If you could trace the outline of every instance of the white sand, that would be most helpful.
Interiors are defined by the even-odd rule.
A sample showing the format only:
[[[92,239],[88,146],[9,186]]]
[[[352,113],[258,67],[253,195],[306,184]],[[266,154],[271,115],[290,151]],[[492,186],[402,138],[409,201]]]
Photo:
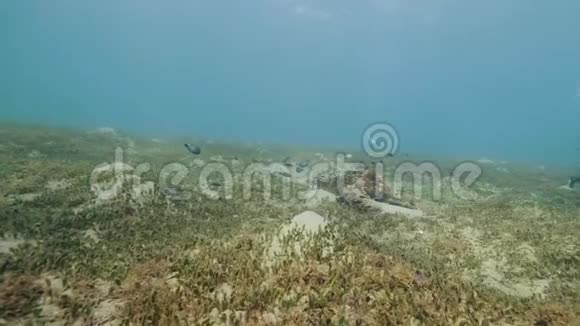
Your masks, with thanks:
[[[304,193],[303,197],[305,201],[305,205],[310,208],[316,207],[326,202],[336,202],[336,195],[328,191],[321,189],[314,189],[308,191]]]
[[[295,228],[304,228],[305,232],[315,233],[325,228],[326,223],[323,217],[316,213],[311,211],[306,211],[296,216],[292,219],[292,223],[288,227],[288,231]]]
[[[424,215],[423,211],[416,209],[412,209],[403,207],[375,201],[371,199],[364,200],[366,205],[372,208],[378,209],[381,213],[386,214],[392,214],[403,215],[412,218],[422,217],[426,215]]]
[[[326,227],[327,223],[323,217],[316,213],[311,211],[304,211],[304,212],[294,217],[289,225],[284,226],[273,238],[268,249],[263,263],[263,267],[267,268],[272,266],[277,260],[279,258],[285,255],[284,249],[282,246],[282,240],[292,232],[297,229],[303,231],[306,237],[293,243],[293,250],[296,255],[302,256],[302,250],[303,244],[309,236],[321,231]],[[333,248],[327,248],[330,252]]]

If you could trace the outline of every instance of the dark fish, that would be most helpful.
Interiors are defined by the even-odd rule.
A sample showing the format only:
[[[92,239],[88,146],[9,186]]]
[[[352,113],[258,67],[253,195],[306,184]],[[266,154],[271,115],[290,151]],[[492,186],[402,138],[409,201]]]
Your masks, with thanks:
[[[568,187],[570,188],[574,188],[575,187],[575,183],[579,181],[580,181],[580,178],[578,177],[573,177],[575,176],[571,177],[570,178],[568,183]]]
[[[298,163],[298,166],[301,168],[305,168],[309,165],[309,161],[302,161]]]
[[[222,183],[215,181],[213,182],[211,182],[210,185],[216,187],[221,187],[222,185]]]
[[[187,144],[187,143],[183,145],[188,149],[188,151],[195,155],[199,155],[201,152],[201,148],[197,146],[191,144]]]
[[[279,175],[286,177],[291,177],[291,174],[290,174],[286,172],[278,172]]]
[[[284,162],[283,165],[287,167],[291,167],[294,165],[292,163],[288,162]]]
[[[299,166],[297,168],[296,166],[296,170],[299,174],[300,173],[305,169],[303,167]]]

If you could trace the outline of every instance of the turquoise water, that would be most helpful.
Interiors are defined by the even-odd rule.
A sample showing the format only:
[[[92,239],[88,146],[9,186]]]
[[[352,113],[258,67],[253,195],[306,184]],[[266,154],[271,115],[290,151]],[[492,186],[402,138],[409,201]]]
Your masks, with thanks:
[[[107,126],[150,135],[196,135],[254,141],[357,147],[364,127],[376,121],[388,121],[399,130],[402,151],[419,152],[551,163],[571,164],[580,163],[580,131],[580,2],[573,0],[549,2],[515,0],[467,1],[460,0],[426,1],[382,0],[357,1],[253,0],[244,1],[196,0],[179,1],[123,0],[87,1],[69,0],[3,0],[0,5],[0,118],[89,128]]]

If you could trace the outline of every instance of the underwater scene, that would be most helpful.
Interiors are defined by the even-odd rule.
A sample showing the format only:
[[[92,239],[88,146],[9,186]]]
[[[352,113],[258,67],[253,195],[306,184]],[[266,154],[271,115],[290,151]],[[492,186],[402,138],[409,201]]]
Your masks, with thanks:
[[[580,41],[580,2],[417,0],[249,0],[242,2],[215,0],[128,0],[76,1],[4,0],[0,9],[0,325],[580,325]]]

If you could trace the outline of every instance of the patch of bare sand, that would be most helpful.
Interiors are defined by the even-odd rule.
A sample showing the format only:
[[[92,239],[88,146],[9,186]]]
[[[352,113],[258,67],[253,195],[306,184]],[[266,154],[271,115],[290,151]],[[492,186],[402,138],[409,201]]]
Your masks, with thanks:
[[[295,216],[294,217],[289,225],[285,225],[279,232],[274,235],[267,251],[263,266],[266,267],[270,267],[276,262],[278,258],[283,257],[288,254],[283,245],[287,237],[291,236],[295,232],[299,233],[300,237],[294,238],[289,242],[289,249],[292,251],[299,257],[303,256],[303,248],[307,241],[315,234],[325,229],[327,223],[323,217],[316,213],[311,211],[306,211]],[[324,249],[327,254],[332,252],[332,245],[329,245]]]
[[[539,279],[533,280],[525,278],[520,278],[508,280],[505,276],[504,270],[507,266],[507,261],[505,258],[500,260],[490,258],[482,262],[480,273],[483,277],[483,284],[506,294],[517,297],[528,298],[535,296],[543,297],[550,284],[550,280],[546,279]]]
[[[417,209],[413,209],[389,204],[372,200],[368,199],[370,200],[365,200],[365,204],[369,207],[378,210],[381,214],[385,214],[402,215],[410,218],[414,218],[421,217],[425,216],[421,210]]]
[[[11,250],[16,248],[21,245],[27,243],[35,244],[35,241],[29,240],[10,238],[0,238],[0,253],[8,254],[12,251]]]
[[[121,320],[119,320],[117,316],[119,311],[123,310],[124,304],[121,300],[117,299],[108,299],[100,302],[93,310],[92,321],[96,325],[108,325],[112,326],[121,325]]]
[[[310,208],[314,208],[319,206],[326,202],[336,202],[336,195],[328,191],[321,189],[314,189],[308,191],[304,193],[303,198],[304,198],[306,207]]]
[[[314,212],[310,211],[306,211],[296,216],[292,219],[292,224],[289,228],[301,228],[303,227],[306,232],[314,233],[324,229],[327,224],[323,217]]]
[[[461,234],[469,245],[474,255],[482,259],[479,268],[476,270],[465,271],[464,278],[470,281],[475,281],[480,275],[482,284],[487,287],[492,288],[510,296],[525,298],[529,298],[534,296],[543,297],[550,284],[550,279],[531,279],[523,277],[509,278],[505,275],[507,271],[521,270],[522,266],[517,266],[513,262],[509,263],[507,258],[493,244],[489,245],[485,245],[481,243],[480,239],[483,233],[479,230],[469,227],[461,229]],[[525,260],[532,263],[537,262],[534,249],[528,243],[523,243],[515,250],[520,253]]]
[[[66,179],[61,179],[59,180],[54,180],[48,181],[45,187],[47,189],[51,191],[55,191],[67,189],[73,185],[73,181]]]
[[[23,193],[25,194],[14,195],[10,197],[13,198],[13,199],[24,202],[31,202],[35,200],[43,194],[41,193]]]
[[[197,159],[192,159],[194,160],[190,163],[190,167],[195,168],[203,168],[201,167],[205,166],[206,162],[200,159],[196,158]]]

